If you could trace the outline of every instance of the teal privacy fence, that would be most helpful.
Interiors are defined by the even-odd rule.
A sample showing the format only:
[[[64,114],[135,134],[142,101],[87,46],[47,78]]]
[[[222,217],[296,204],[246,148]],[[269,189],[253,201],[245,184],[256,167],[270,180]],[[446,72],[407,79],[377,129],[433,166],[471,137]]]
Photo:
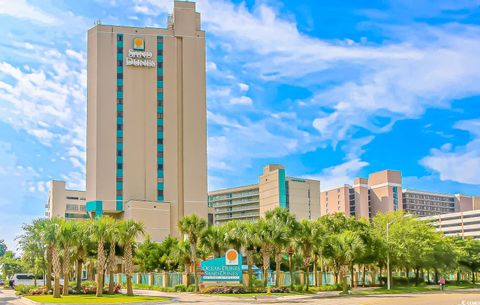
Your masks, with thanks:
[[[132,273],[132,284],[140,284],[168,288],[172,288],[180,284],[186,285],[194,283],[194,275],[190,274],[186,275],[179,272],[167,272],[163,273]],[[280,282],[280,286],[290,286],[293,280],[294,285],[306,285],[306,273],[299,271],[293,272],[293,279],[289,271],[286,272],[280,272],[279,278]],[[309,272],[309,282],[311,286],[323,286],[335,284],[335,275],[331,272],[317,272],[317,280],[315,277],[314,272]],[[374,273],[366,272],[365,279],[365,285],[369,286],[372,285],[372,278],[375,285],[380,285],[378,273]],[[354,285],[363,286],[363,275],[361,271],[354,274]],[[276,276],[276,272],[272,271],[268,271],[267,284],[274,287]],[[121,282],[124,286],[126,283],[126,274],[116,274],[114,278],[114,282]],[[263,281],[263,274],[260,269],[254,272],[255,279],[259,281]],[[105,274],[105,284],[109,283],[109,276]],[[350,274],[347,274],[347,280],[350,284]],[[244,273],[244,280],[248,277],[245,271]],[[337,280],[340,282],[340,278]]]

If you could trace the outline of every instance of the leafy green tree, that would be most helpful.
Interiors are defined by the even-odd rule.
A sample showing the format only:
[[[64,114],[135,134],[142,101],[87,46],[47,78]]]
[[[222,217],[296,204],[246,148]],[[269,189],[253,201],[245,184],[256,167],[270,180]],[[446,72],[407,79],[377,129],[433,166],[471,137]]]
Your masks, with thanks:
[[[260,246],[260,251],[262,259],[263,279],[263,286],[266,287],[268,282],[268,271],[270,267],[270,260],[271,256],[274,246],[276,232],[277,228],[274,227],[274,222],[261,218],[255,223],[257,235],[261,241]]]
[[[75,267],[76,289],[77,291],[81,291],[82,275],[83,266],[86,260],[89,253],[91,253],[94,247],[95,246],[88,233],[88,222],[78,222],[77,227],[71,241],[72,245],[72,258],[75,262]]]
[[[124,250],[124,254],[125,272],[127,280],[127,295],[132,296],[133,292],[132,279],[131,280],[133,269],[133,246],[137,238],[145,234],[145,227],[142,222],[137,222],[131,219],[127,219],[120,222],[118,226],[118,243],[122,246]]]
[[[46,248],[45,244],[41,241],[41,236],[38,223],[42,220],[38,219],[29,224],[24,224],[22,227],[24,233],[17,238],[19,247],[22,251],[22,260],[24,264],[26,270],[35,275],[34,280],[34,284],[37,285],[36,280],[38,276],[44,275],[47,267],[46,258],[45,256]]]
[[[16,255],[11,251],[7,250],[1,258],[0,256],[0,264],[2,267],[2,274],[7,277],[7,278],[16,273],[18,273],[23,271],[22,267],[22,263],[20,259],[14,256]]]
[[[150,272],[154,272],[159,270],[160,265],[160,261],[163,254],[163,250],[160,244],[151,241],[149,236],[143,241],[143,242],[139,244],[134,253],[134,263],[138,266],[138,270],[143,273]]]
[[[0,257],[4,256],[5,252],[7,251],[7,247],[5,242],[2,238],[0,241]]]
[[[169,261],[182,266],[184,271],[187,272],[189,271],[193,262],[192,256],[191,245],[188,241],[184,240],[185,241],[179,241],[172,250],[169,257]]]
[[[172,251],[176,248],[179,242],[178,239],[177,239],[173,237],[169,236],[165,239],[164,239],[160,245],[160,250],[161,254],[159,264],[159,268],[162,270],[173,270],[178,267],[178,262],[175,262],[177,261],[171,259],[172,255]]]
[[[191,246],[191,254],[194,267],[195,288],[195,292],[199,292],[199,283],[197,263],[197,258],[198,244],[200,239],[207,227],[207,223],[205,219],[198,217],[195,213],[185,217],[180,220],[178,225],[180,230],[181,234],[185,234]]]
[[[476,240],[471,238],[465,238],[467,239],[457,240],[457,244],[460,248],[460,255],[458,259],[459,264],[464,267],[468,269],[471,273],[472,279],[472,283],[475,284],[476,280],[475,273],[479,271],[480,267],[480,240]]]

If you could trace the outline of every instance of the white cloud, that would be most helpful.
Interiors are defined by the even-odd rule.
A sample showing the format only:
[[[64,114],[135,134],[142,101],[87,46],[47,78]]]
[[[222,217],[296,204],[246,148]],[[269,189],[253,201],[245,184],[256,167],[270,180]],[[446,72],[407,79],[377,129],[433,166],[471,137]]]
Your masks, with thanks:
[[[230,104],[235,105],[252,105],[253,103],[252,99],[249,97],[245,96],[242,96],[238,97],[234,97],[230,99]]]
[[[6,0],[0,0],[0,15],[6,15],[21,19],[27,19],[36,22],[47,24],[53,24],[58,21],[55,17],[44,12],[38,8],[31,5],[26,2],[26,0],[17,0],[13,2]]]
[[[239,83],[238,85],[241,91],[245,92],[249,90],[249,85],[244,83]]]
[[[438,173],[442,181],[448,181],[446,180],[469,184],[480,184],[480,176],[479,172],[480,166],[480,119],[476,119],[472,120],[459,121],[454,127],[462,130],[469,131],[475,138],[469,142],[464,146],[459,146],[452,150],[451,145],[445,150],[445,145],[438,149],[432,149],[429,156],[426,157],[421,160],[421,164],[430,169]]]
[[[346,184],[353,184],[353,180],[364,167],[368,165],[368,163],[357,158],[356,159],[352,159],[345,162],[325,169],[319,174],[306,176],[305,178],[315,179],[320,180],[321,186],[322,191],[331,189]]]

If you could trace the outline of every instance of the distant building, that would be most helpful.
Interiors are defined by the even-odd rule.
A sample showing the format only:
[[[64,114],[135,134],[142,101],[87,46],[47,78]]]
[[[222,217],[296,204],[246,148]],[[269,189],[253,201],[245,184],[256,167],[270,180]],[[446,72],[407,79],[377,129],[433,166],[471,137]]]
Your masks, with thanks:
[[[426,216],[457,212],[469,211],[475,209],[480,209],[480,197],[475,197],[458,194],[445,194],[407,189],[402,189],[402,180],[401,171],[387,170],[370,174],[368,178],[355,178],[352,186],[348,184],[325,191],[321,192],[321,215],[323,215],[341,212],[348,216],[354,216],[358,219],[362,218],[369,219],[379,212],[385,213],[398,210],[403,210],[408,214],[412,214],[420,216]]]
[[[348,216],[354,216],[359,219],[362,218],[367,219],[379,212],[385,213],[392,211],[400,210],[403,208],[402,197],[402,185],[401,174],[399,171],[387,170],[382,171],[370,174],[368,178],[355,178],[353,186],[347,184],[333,189],[321,192],[321,215],[331,214],[341,212]]]
[[[90,218],[86,210],[86,195],[85,191],[72,190],[66,189],[66,183],[63,181],[54,181],[49,182],[49,193],[48,202],[45,207],[46,209],[45,216],[50,218],[57,217],[61,217],[70,220],[80,220]]]
[[[464,238],[467,237],[472,237],[478,239],[480,238],[480,210],[471,210],[473,211],[468,211],[452,213],[423,217],[418,218],[421,220],[429,221],[438,231],[442,231],[447,236],[455,236]]]
[[[264,172],[260,175],[258,184],[242,186],[214,191],[209,192],[209,208],[212,209],[214,224],[221,224],[231,220],[242,220],[253,221],[264,215],[268,211],[278,207],[286,208],[295,215],[297,219],[314,219],[320,217],[320,181],[300,178],[286,177],[284,167],[280,165],[268,165],[264,167]]]

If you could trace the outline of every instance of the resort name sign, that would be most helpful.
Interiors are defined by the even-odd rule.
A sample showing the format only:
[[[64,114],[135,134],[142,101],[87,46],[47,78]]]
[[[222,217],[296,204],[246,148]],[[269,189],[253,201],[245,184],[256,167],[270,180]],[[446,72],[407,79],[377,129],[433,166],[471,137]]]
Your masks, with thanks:
[[[152,60],[153,56],[153,52],[145,51],[145,43],[144,39],[138,37],[133,39],[133,48],[128,50],[128,53],[126,59],[126,66],[132,66],[152,68],[156,68],[156,61]]]
[[[242,283],[242,258],[235,249],[229,249],[224,257],[203,261],[201,262],[200,271],[201,278],[201,282],[227,282]]]

